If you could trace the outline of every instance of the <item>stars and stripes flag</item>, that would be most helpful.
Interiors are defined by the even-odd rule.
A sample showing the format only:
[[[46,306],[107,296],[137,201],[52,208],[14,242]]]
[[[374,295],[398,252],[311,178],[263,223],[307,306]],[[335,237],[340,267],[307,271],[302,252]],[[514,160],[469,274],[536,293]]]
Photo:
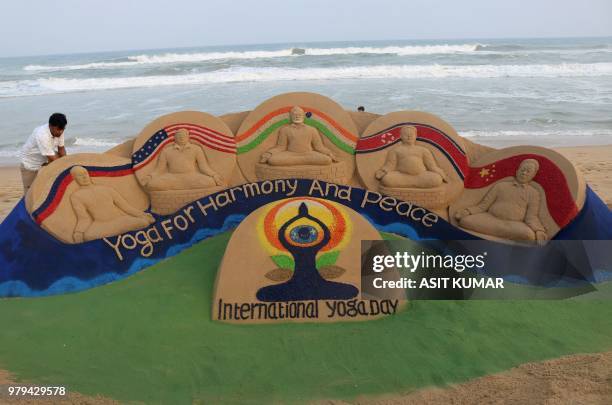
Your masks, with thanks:
[[[181,129],[188,129],[191,141],[215,150],[227,153],[236,154],[236,144],[234,138],[209,128],[193,124],[180,123],[168,126],[157,131],[136,151],[132,155],[132,161],[134,170],[138,170],[150,163],[163,149],[166,145],[171,144],[174,140],[174,134]]]

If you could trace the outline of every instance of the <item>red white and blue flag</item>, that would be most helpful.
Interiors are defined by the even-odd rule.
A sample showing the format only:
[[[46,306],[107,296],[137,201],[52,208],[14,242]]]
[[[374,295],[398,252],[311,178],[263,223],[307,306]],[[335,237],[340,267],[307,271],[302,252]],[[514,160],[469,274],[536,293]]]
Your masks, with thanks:
[[[193,124],[180,123],[171,125],[159,130],[150,137],[143,145],[143,146],[132,154],[132,161],[134,170],[138,170],[150,163],[161,151],[167,145],[174,141],[174,134],[181,129],[187,129],[190,134],[191,141],[215,150],[227,153],[236,154],[236,144],[234,138],[231,137],[209,128]]]

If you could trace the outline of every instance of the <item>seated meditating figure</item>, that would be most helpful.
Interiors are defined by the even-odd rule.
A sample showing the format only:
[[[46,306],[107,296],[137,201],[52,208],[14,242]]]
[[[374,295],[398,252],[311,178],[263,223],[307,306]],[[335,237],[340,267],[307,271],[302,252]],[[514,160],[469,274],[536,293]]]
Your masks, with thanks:
[[[440,186],[444,182],[448,182],[446,174],[437,164],[431,151],[424,147],[416,145],[417,133],[417,129],[413,126],[403,126],[400,131],[401,145],[391,149],[387,155],[385,163],[375,174],[375,178],[380,181],[383,186],[395,188],[434,188]]]
[[[133,207],[113,188],[109,186],[94,184],[91,179],[87,170],[81,166],[76,166],[71,169],[70,173],[79,187],[69,198],[77,218],[77,222],[73,234],[73,238],[76,243],[98,239],[105,237],[116,235],[146,227],[156,221],[153,216]]]
[[[151,191],[183,190],[208,188],[223,184],[223,178],[211,168],[202,149],[198,146],[190,143],[190,134],[188,130],[184,129],[179,129],[174,136],[174,143],[164,148],[161,153],[154,171],[144,178],[144,186]]]
[[[359,294],[359,290],[351,284],[326,280],[321,275],[316,266],[316,257],[318,252],[331,241],[331,232],[327,225],[319,219],[311,215],[306,204],[302,202],[298,209],[298,214],[284,223],[278,231],[278,241],[294,258],[294,270],[290,279],[285,282],[264,287],[259,289],[256,294],[258,300],[267,302],[315,300],[342,300],[355,298]]]
[[[455,216],[460,226],[466,229],[489,235],[512,240],[536,240],[541,242],[547,239],[546,230],[539,218],[540,200],[540,192],[530,183],[539,170],[539,162],[534,159],[526,159],[520,163],[513,181],[502,181],[494,185],[477,205],[458,211]]]
[[[276,146],[263,153],[260,159],[260,163],[266,163],[272,166],[318,165],[329,165],[339,160],[336,157],[329,149],[325,147],[318,131],[312,127],[304,124],[305,113],[298,105],[291,109],[290,114],[291,124],[284,126],[280,129]]]

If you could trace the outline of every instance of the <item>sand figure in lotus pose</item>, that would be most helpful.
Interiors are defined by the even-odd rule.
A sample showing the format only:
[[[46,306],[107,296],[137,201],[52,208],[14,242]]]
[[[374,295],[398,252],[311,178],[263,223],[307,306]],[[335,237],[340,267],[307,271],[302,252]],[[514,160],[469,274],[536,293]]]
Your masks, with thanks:
[[[440,186],[444,182],[448,182],[446,174],[437,164],[431,151],[424,147],[416,145],[417,133],[417,129],[412,126],[403,126],[400,131],[401,145],[390,150],[387,155],[385,163],[375,174],[375,178],[381,181],[383,186],[397,188],[432,188]]]
[[[144,185],[148,190],[155,191],[182,190],[208,188],[223,184],[223,180],[221,176],[211,168],[202,149],[197,145],[190,143],[190,135],[188,130],[184,129],[179,129],[174,136],[175,139],[173,144],[165,147],[161,153],[155,169],[152,173],[145,178]]]
[[[266,163],[272,166],[318,165],[329,165],[339,160],[336,157],[329,149],[324,146],[321,136],[316,129],[304,123],[305,113],[298,105],[291,109],[290,114],[291,123],[280,128],[276,146],[263,153],[260,159],[260,163]]]
[[[320,274],[316,266],[316,254],[331,241],[331,233],[329,229],[323,222],[309,214],[307,204],[301,203],[296,216],[290,219],[281,226],[278,232],[279,242],[293,255],[295,266],[291,279],[279,284],[267,286],[258,290],[256,294],[258,300],[266,302],[314,300],[342,300],[356,298],[360,290],[350,284],[325,280]]]
[[[94,184],[91,179],[87,170],[81,166],[75,166],[70,171],[73,178],[80,188],[69,197],[77,218],[77,223],[74,230],[73,238],[76,243],[93,240],[143,228],[155,222],[154,216],[132,207],[113,187]]]
[[[512,181],[497,182],[477,205],[463,209],[455,214],[460,226],[466,229],[497,237],[513,240],[535,240],[542,242],[548,238],[546,230],[539,218],[540,202],[540,193],[530,182],[538,172],[539,164],[536,159],[526,159],[520,164]]]

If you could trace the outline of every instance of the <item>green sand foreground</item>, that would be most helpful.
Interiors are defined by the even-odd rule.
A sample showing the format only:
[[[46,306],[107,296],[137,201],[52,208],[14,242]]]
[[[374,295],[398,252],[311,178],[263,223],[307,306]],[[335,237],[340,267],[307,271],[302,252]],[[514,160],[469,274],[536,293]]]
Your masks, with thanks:
[[[215,273],[230,235],[224,234],[201,243],[172,258],[120,282],[76,294],[32,299],[8,299],[0,301],[0,315],[4,325],[0,335],[0,367],[8,370],[18,379],[46,385],[66,385],[68,390],[90,395],[97,394],[123,401],[141,401],[147,403],[258,403],[274,401],[298,402],[321,398],[349,398],[362,394],[402,393],[426,386],[453,383],[504,370],[522,363],[574,353],[612,350],[612,300],[520,301],[424,301],[411,303],[409,309],[393,317],[371,322],[326,324],[231,325],[212,322],[210,314]]]

